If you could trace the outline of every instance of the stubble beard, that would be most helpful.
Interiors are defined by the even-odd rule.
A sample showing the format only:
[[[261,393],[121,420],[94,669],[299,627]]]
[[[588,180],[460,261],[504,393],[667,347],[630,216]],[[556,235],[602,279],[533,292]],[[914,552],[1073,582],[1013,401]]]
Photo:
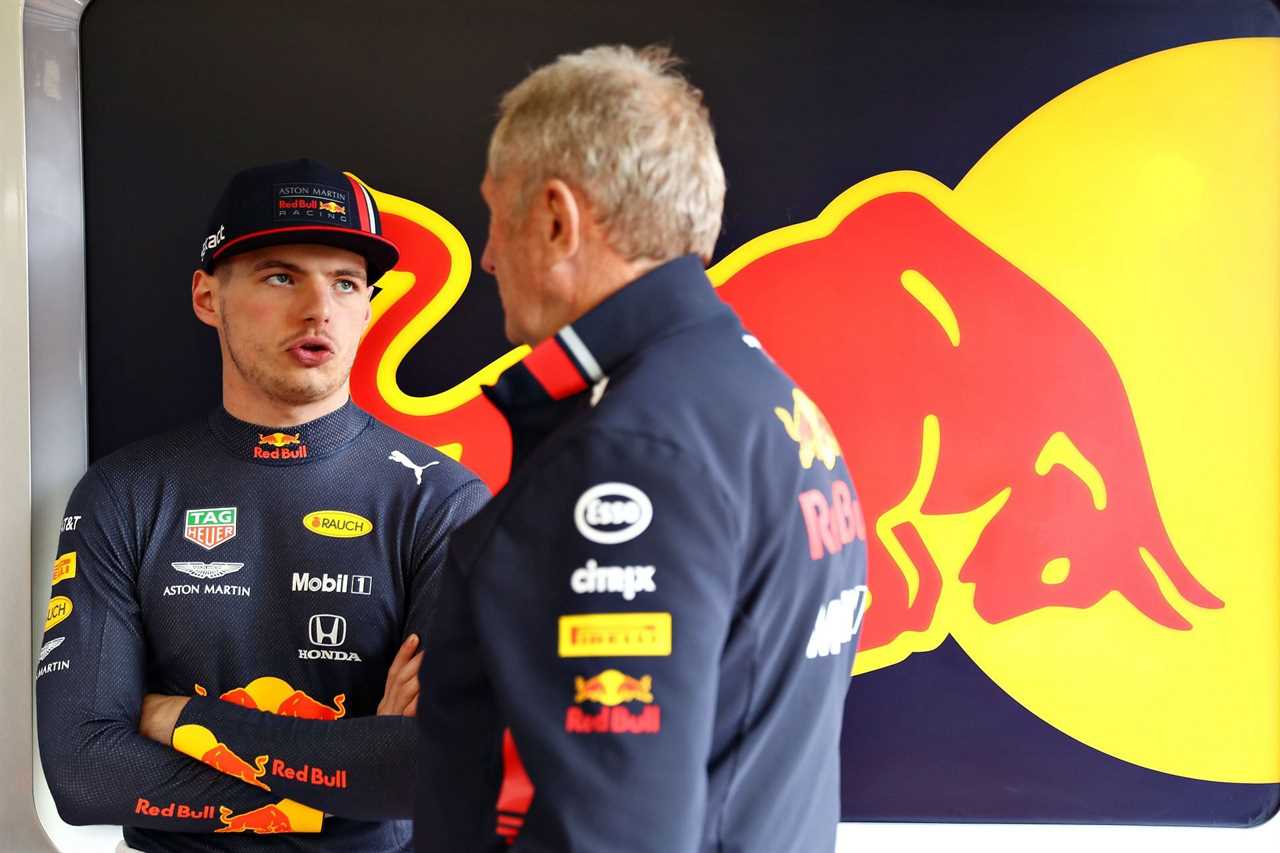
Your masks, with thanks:
[[[336,353],[323,367],[303,368],[290,374],[274,373],[263,367],[271,354],[262,346],[241,348],[229,318],[222,310],[222,325],[227,351],[235,368],[248,384],[276,402],[292,406],[308,404],[325,399],[337,391],[347,380],[352,364],[341,362],[342,354]]]

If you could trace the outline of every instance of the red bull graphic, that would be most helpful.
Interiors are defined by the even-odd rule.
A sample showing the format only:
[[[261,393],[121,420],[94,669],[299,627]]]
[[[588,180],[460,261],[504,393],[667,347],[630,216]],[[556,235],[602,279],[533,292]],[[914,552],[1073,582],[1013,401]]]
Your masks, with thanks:
[[[284,716],[320,720],[336,720],[345,716],[345,694],[335,694],[331,705],[318,701],[305,692],[297,689],[282,679],[272,676],[262,676],[244,686],[231,689],[221,694],[219,699],[244,707]],[[197,685],[196,693],[206,695],[205,689]]]
[[[781,407],[774,408],[775,413],[792,439],[799,445],[800,461],[803,468],[810,469],[817,459],[828,470],[834,470],[836,458],[841,455],[840,446],[825,416],[804,391],[796,387],[793,391],[793,407],[791,411]]]
[[[215,818],[215,808],[211,803],[198,807],[172,801],[164,805],[154,804],[146,798],[138,797],[133,813],[153,817],[162,817],[197,820],[211,820]]]
[[[270,792],[270,787],[260,779],[266,774],[267,755],[257,755],[252,764],[247,762],[223,743],[206,727],[195,724],[186,724],[177,727],[173,732],[172,744],[175,749],[197,759],[223,773]]]
[[[305,459],[308,455],[308,449],[306,445],[301,443],[300,434],[288,434],[281,432],[277,432],[269,434],[259,434],[258,443],[252,449],[252,454],[255,459],[279,460]],[[273,448],[269,450],[263,449],[263,446]]]
[[[285,799],[274,804],[270,804],[236,815],[231,808],[220,807],[219,819],[224,826],[214,831],[220,833],[235,833],[250,832],[256,834],[301,833],[312,833],[321,831],[324,816],[321,812],[291,800]]]
[[[935,648],[949,635],[1010,697],[1055,728],[1111,756],[1161,772],[1214,781],[1280,781],[1280,692],[1256,688],[1274,682],[1280,646],[1256,638],[1275,637],[1274,603],[1280,592],[1280,491],[1275,487],[1280,411],[1276,270],[1275,244],[1276,116],[1255,106],[1274,99],[1276,39],[1240,39],[1189,45],[1138,59],[1084,81],[1037,110],[992,147],[954,189],[916,171],[882,173],[840,193],[814,218],[753,239],[708,270],[711,278],[761,344],[805,390],[775,412],[808,469],[846,460],[861,501],[852,516],[833,489],[798,499],[811,536],[809,557],[829,553],[851,530],[869,543],[870,586],[855,673],[871,672]],[[456,386],[423,398],[404,394],[395,377],[403,358],[457,302],[471,274],[471,253],[454,226],[423,206],[374,191],[389,235],[403,248],[401,264],[384,278],[351,380],[355,400],[381,419],[462,459],[494,489],[505,483],[511,443],[505,424],[478,392],[526,350],[513,350]],[[1226,127],[1244,148],[1222,145]],[[1080,702],[1081,690],[1108,701]]]
[[[575,677],[575,704],[566,711],[565,731],[572,734],[608,733],[613,734],[657,734],[661,729],[661,707],[654,703],[651,675],[634,678],[616,669],[608,669],[591,678]],[[601,706],[594,714],[578,706],[589,702]],[[645,705],[637,714],[624,705],[630,701]]]
[[[277,432],[269,434],[259,434],[258,444],[262,445],[266,445],[278,448],[300,443],[300,434],[288,434],[281,432]]]
[[[308,764],[292,767],[288,765],[282,759],[273,759],[270,766],[270,775],[316,786],[337,789],[347,789],[347,771],[343,769],[327,771],[320,767]]]

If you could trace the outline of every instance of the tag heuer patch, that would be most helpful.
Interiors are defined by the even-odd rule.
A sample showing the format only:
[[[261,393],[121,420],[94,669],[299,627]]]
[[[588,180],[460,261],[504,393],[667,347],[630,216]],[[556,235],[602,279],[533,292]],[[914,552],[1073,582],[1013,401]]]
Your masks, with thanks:
[[[219,508],[191,509],[186,510],[184,538],[209,551],[233,538],[237,531],[237,507],[223,507]]]

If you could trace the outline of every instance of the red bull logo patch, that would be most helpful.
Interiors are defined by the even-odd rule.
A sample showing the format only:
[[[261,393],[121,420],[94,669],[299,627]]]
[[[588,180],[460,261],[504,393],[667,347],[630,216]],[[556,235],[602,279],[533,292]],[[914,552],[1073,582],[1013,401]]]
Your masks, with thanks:
[[[575,704],[566,711],[565,730],[571,734],[657,734],[661,729],[661,707],[654,703],[651,675],[634,678],[616,669],[608,669],[591,678],[575,677]],[[637,712],[628,707],[628,703],[636,703],[645,706]],[[579,707],[584,704],[599,706],[594,712]]]
[[[220,508],[190,509],[185,512],[184,538],[207,550],[211,550],[235,537],[237,529],[237,507],[222,507]]]
[[[247,762],[221,741],[206,727],[196,724],[186,724],[177,727],[173,732],[172,743],[174,748],[212,767],[216,770],[267,791],[271,788],[260,779],[266,774],[267,755],[257,755],[252,764]]]
[[[253,458],[268,460],[290,460],[307,458],[308,450],[306,445],[301,443],[300,434],[288,434],[281,432],[276,432],[269,434],[259,434],[258,444],[252,448]],[[262,446],[273,448],[268,450]]]
[[[188,804],[173,802],[164,805],[154,804],[146,798],[138,797],[135,807],[135,814],[143,815],[151,817],[161,817],[196,820],[213,820],[216,816],[217,811],[214,805],[194,806]]]
[[[305,763],[295,767],[290,767],[282,759],[275,759],[271,761],[270,770],[271,775],[280,778],[297,781],[319,787],[338,789],[347,789],[347,771],[343,769],[327,771],[319,767]]]
[[[284,799],[278,802],[237,814],[230,808],[220,807],[219,819],[224,826],[214,831],[221,833],[234,833],[251,832],[255,834],[312,833],[321,832],[323,825],[323,815],[320,811],[288,799]]]
[[[815,560],[839,553],[845,546],[857,541],[865,542],[867,537],[865,523],[859,501],[853,497],[851,486],[845,481],[837,480],[831,483],[829,499],[820,489],[807,490],[799,495],[798,500],[808,536],[810,559]]]
[[[793,405],[791,411],[777,406],[774,411],[789,435],[799,446],[800,461],[803,468],[810,469],[817,459],[828,470],[834,470],[837,457],[841,455],[840,446],[825,416],[813,401],[798,387],[793,392]]]
[[[303,690],[295,689],[288,681],[272,676],[264,676],[255,679],[242,687],[237,687],[220,694],[220,699],[243,707],[284,716],[320,720],[336,720],[345,716],[345,693],[335,694],[331,705],[318,701]],[[207,695],[207,690],[196,684],[196,694]]]

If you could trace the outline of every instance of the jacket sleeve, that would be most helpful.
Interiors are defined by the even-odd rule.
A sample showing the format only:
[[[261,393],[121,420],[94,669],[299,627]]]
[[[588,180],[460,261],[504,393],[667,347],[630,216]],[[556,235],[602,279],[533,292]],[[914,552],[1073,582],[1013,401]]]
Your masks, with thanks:
[[[137,535],[101,475],[91,469],[70,497],[52,577],[51,597],[36,677],[37,727],[42,765],[61,818],[70,824],[123,824],[180,832],[230,831],[236,817],[247,813],[288,815],[290,831],[320,832],[323,814],[283,797],[257,780],[253,767],[219,745],[211,750],[225,766],[241,768],[240,778],[233,778],[143,737],[138,730],[141,702],[146,690],[146,646],[135,586]]]
[[[332,815],[361,820],[380,820],[412,816],[417,728],[413,719],[394,715],[322,720],[280,716],[238,706],[210,697],[196,697],[188,701],[175,727],[175,734],[186,724],[205,728],[239,755],[266,755],[271,789]],[[437,597],[439,573],[451,531],[469,518],[489,499],[488,489],[477,479],[461,485],[433,511],[415,533],[413,572],[408,583],[406,634],[417,632],[425,647],[431,644],[425,623]],[[199,747],[181,736],[175,736],[174,747],[191,754]]]
[[[465,781],[466,791],[452,784],[430,818],[462,822],[470,834],[491,820],[497,789],[489,764],[501,723],[509,725],[536,791],[516,850],[666,851],[699,849],[707,807],[707,769],[718,688],[717,674],[737,595],[740,536],[730,503],[712,475],[671,444],[645,435],[613,433],[572,442],[550,459],[529,461],[539,469],[502,503],[492,530],[472,554],[456,553],[447,564],[445,585],[455,585],[472,622],[456,621],[450,642],[429,649],[424,665],[426,712],[421,711],[426,759],[446,765],[435,773]]]

